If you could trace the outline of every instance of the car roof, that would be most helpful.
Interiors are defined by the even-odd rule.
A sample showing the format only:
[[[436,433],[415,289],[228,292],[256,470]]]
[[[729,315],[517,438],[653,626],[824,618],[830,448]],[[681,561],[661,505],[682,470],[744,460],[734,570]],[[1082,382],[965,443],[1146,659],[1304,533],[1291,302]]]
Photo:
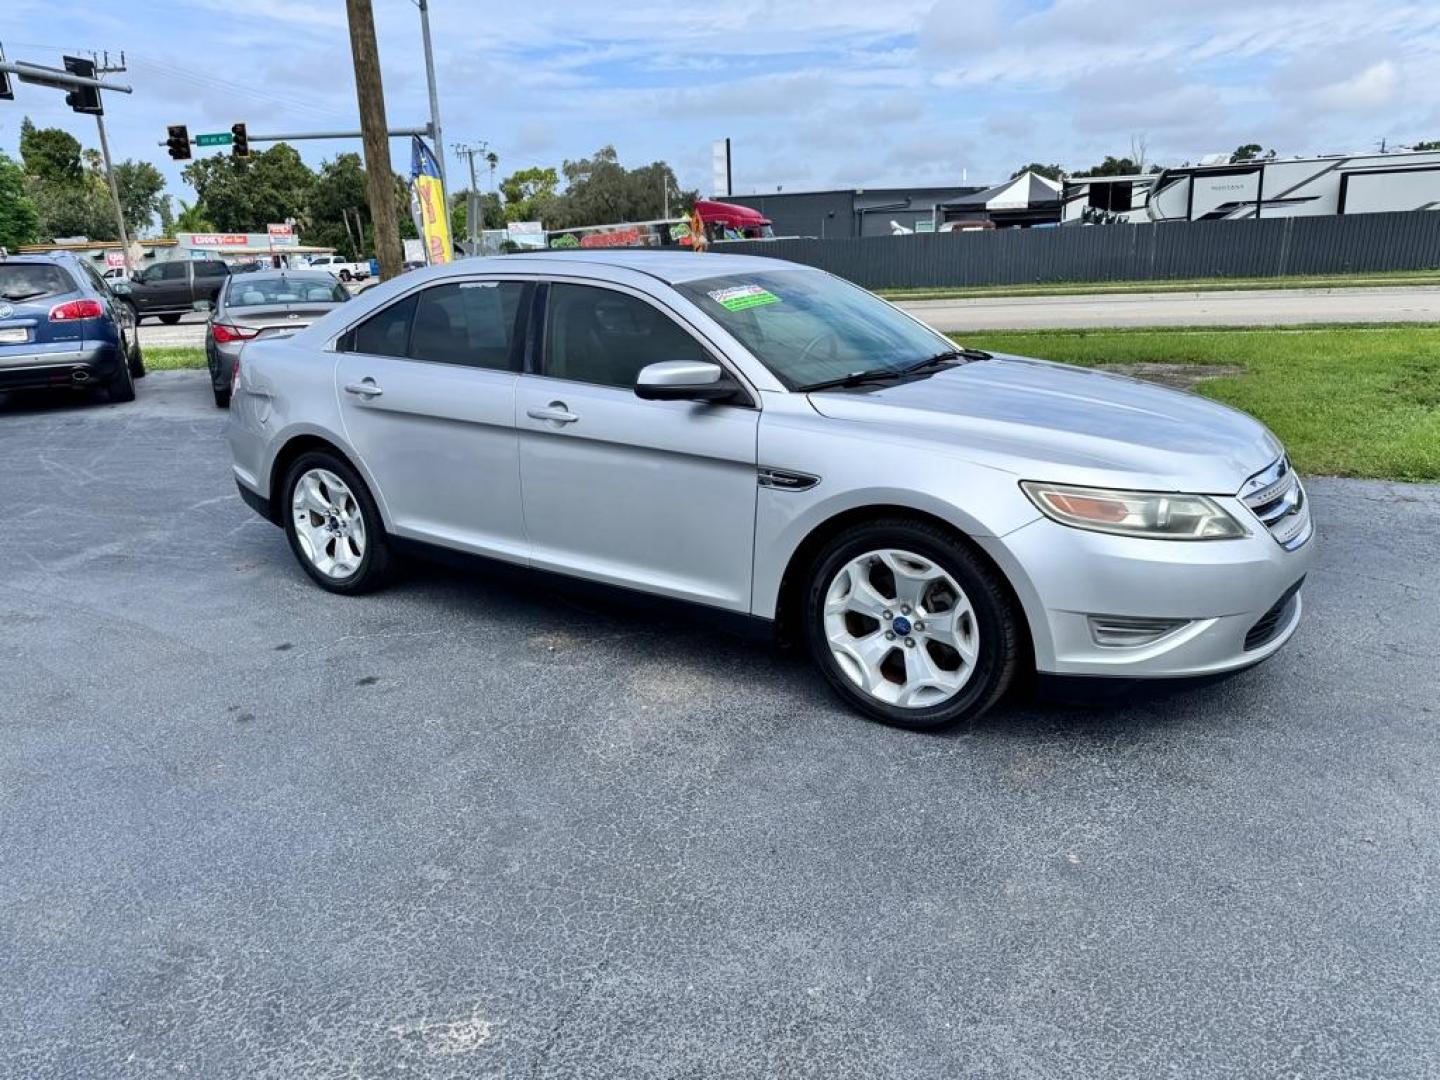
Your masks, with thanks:
[[[580,249],[561,252],[518,253],[502,256],[465,259],[446,265],[445,269],[453,273],[467,273],[518,270],[564,273],[567,267],[583,266],[625,269],[646,274],[671,284],[715,276],[740,275],[768,270],[804,269],[798,264],[784,260],[748,255],[691,252],[683,250],[609,249]]]

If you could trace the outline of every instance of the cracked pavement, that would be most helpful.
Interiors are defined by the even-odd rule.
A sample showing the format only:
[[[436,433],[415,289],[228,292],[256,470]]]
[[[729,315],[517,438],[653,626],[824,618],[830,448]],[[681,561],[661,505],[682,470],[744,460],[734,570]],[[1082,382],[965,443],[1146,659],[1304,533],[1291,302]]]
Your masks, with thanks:
[[[0,1074],[22,1077],[941,1077],[1440,1077],[1440,805],[1436,641],[1440,639],[1440,488],[1313,479],[1321,547],[1298,637],[1270,664],[1220,684],[1092,703],[1010,702],[970,729],[935,738],[890,731],[844,712],[802,662],[707,627],[474,573],[420,566],[385,594],[335,598],[309,585],[277,531],[240,504],[202,372],[151,375],[133,406],[0,399]]]

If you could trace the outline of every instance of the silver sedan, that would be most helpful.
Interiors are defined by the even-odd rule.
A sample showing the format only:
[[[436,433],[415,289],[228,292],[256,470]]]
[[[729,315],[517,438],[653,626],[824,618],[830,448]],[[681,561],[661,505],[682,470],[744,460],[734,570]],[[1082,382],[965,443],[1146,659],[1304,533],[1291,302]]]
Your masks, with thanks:
[[[364,593],[386,580],[399,545],[426,545],[699,604],[803,639],[832,688],[866,716],[901,726],[930,730],[979,715],[1026,669],[1059,675],[1165,678],[1232,672],[1270,657],[1295,633],[1314,543],[1305,492],[1276,438],[1253,418],[1199,397],[1091,370],[965,349],[867,292],[819,271],[765,258],[656,252],[576,252],[462,261],[393,279],[291,336],[250,346],[237,378],[229,434],[241,496],[286,532],[299,564],[319,586],[337,593]]]
[[[326,272],[302,270],[262,270],[228,276],[213,305],[207,301],[196,302],[196,308],[210,313],[205,346],[216,406],[222,408],[229,406],[235,367],[247,345],[261,338],[298,331],[350,298],[348,291]]]

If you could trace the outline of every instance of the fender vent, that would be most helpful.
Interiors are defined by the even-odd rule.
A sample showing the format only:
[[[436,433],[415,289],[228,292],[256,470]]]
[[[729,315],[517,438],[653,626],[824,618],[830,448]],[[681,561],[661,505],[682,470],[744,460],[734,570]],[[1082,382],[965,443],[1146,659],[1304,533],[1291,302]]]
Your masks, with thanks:
[[[757,478],[758,486],[793,491],[803,491],[815,486],[819,481],[819,477],[809,474],[793,471],[764,467],[758,469]]]

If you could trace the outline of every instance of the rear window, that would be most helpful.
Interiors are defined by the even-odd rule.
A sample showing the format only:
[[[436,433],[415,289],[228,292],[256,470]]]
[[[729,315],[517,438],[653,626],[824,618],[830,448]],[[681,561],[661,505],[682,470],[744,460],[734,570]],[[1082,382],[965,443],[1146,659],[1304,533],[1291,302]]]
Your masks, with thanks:
[[[349,300],[349,292],[331,279],[295,278],[280,276],[260,276],[252,274],[237,278],[231,282],[224,303],[225,308],[259,307],[274,305],[316,303],[339,303]]]
[[[0,263],[0,298],[10,301],[23,301],[44,298],[76,291],[77,284],[66,271],[55,265],[40,263]]]

